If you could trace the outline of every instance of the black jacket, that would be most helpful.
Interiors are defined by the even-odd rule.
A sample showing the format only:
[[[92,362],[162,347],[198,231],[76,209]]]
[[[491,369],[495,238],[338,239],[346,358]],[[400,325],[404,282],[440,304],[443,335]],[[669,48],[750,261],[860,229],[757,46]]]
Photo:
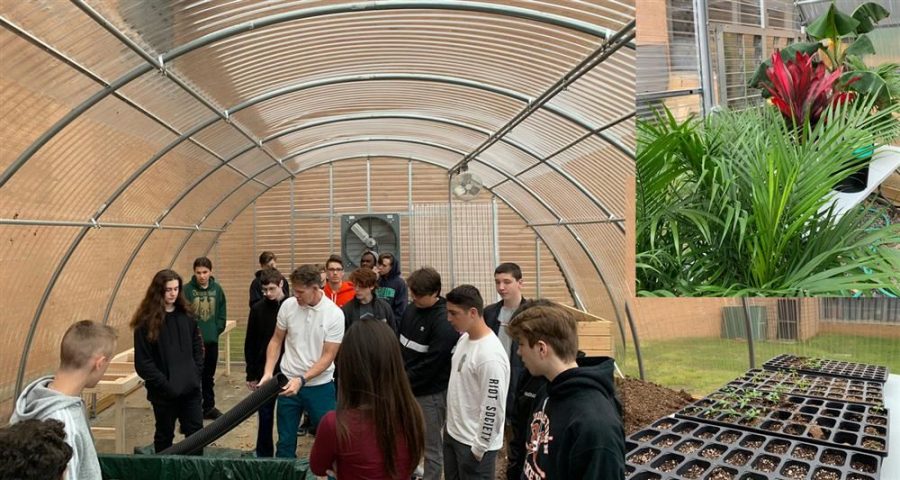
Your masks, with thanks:
[[[625,444],[621,405],[616,397],[613,379],[613,359],[608,357],[587,357],[578,360],[578,367],[562,372],[540,392],[535,399],[533,413],[527,430],[529,434],[523,474],[523,478],[569,479],[625,479]]]
[[[134,344],[135,370],[145,382],[148,400],[152,402],[174,401],[180,397],[198,392],[201,387],[201,374],[204,360],[203,341],[196,322],[192,317],[182,311],[168,312],[157,339],[154,343],[148,340],[146,326],[134,330]]]
[[[460,336],[448,322],[447,316],[446,301],[442,296],[431,308],[421,309],[412,304],[408,306],[399,326],[399,335],[405,368],[415,397],[442,392],[448,388],[451,366],[452,350]]]
[[[262,378],[266,361],[266,351],[270,340],[274,333],[277,322],[277,314],[282,303],[287,297],[281,301],[270,300],[264,297],[251,307],[248,317],[248,323],[244,345],[244,350],[246,365],[246,381],[257,381]],[[274,373],[280,372],[280,357],[276,363]],[[282,355],[284,350],[282,346]]]
[[[263,270],[257,270],[255,273],[255,277],[250,286],[249,293],[249,305],[251,308],[260,300],[264,298],[260,281],[260,276]],[[292,296],[290,290],[287,279],[286,278],[281,286],[286,297]]]
[[[378,279],[378,286],[375,291],[377,297],[382,299],[391,305],[395,319],[402,319],[409,303],[408,296],[408,289],[405,281],[401,278],[400,263],[400,259],[395,257],[390,271],[387,275],[383,276]]]
[[[523,374],[527,372],[521,357],[517,354],[518,346],[518,342],[513,340],[511,346],[509,359],[510,363],[510,379],[507,397],[506,412],[506,417],[508,422],[514,421],[514,404],[515,394],[518,390],[518,383]],[[502,300],[484,308],[483,316],[487,325],[491,328],[495,335],[499,335],[501,323],[499,317],[503,304]],[[520,305],[528,301],[522,298]]]
[[[373,297],[372,306],[374,311],[375,319],[385,321],[396,334],[397,326],[391,306],[385,301],[377,297]],[[359,319],[361,314],[360,310],[361,304],[357,298],[353,298],[342,307],[345,320],[345,333],[348,331],[353,322]]]

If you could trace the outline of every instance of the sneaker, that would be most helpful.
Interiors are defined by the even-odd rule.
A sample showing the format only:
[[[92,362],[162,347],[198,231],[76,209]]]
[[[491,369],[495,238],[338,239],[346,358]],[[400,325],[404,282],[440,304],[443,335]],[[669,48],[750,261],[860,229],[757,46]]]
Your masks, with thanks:
[[[308,432],[307,428],[301,426],[301,427],[298,428],[297,435],[299,437],[307,436]]]
[[[219,418],[223,415],[221,411],[214,407],[203,413],[203,418],[206,419],[211,420],[215,420]]]

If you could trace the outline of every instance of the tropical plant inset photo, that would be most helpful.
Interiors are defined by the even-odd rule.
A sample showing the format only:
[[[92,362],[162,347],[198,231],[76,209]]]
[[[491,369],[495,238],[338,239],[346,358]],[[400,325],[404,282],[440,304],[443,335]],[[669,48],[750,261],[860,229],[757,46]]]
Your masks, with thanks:
[[[900,294],[900,224],[883,221],[879,205],[865,199],[874,157],[900,154],[896,145],[900,131],[900,67],[895,63],[868,64],[867,57],[877,53],[869,35],[889,12],[875,3],[865,3],[848,15],[833,5],[806,25],[808,41],[796,42],[770,52],[747,85],[761,94],[763,103],[740,110],[717,107],[705,116],[680,117],[662,107],[638,122],[638,142],[636,200],[637,293],[642,296],[895,296]],[[838,197],[858,194],[862,197],[849,205]]]

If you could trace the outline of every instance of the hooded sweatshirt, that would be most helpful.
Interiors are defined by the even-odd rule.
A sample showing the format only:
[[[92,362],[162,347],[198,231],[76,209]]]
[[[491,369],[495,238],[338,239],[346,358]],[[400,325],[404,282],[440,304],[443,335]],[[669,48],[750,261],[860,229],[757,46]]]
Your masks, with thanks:
[[[452,350],[459,339],[459,335],[448,322],[446,300],[440,296],[437,302],[429,308],[420,308],[412,304],[407,308],[399,326],[399,337],[404,364],[414,395],[418,397],[442,392],[448,388],[451,366]]]
[[[183,311],[167,312],[158,337],[154,342],[148,341],[146,327],[140,327],[134,330],[135,370],[145,382],[148,400],[152,402],[167,402],[175,401],[180,397],[200,392],[201,386],[201,374],[203,367],[204,356],[202,339],[196,322]]]
[[[400,276],[401,272],[400,267],[400,259],[395,257],[390,271],[387,275],[381,276],[378,280],[378,287],[375,291],[377,297],[384,300],[391,305],[395,319],[402,319],[409,302],[407,286],[405,282]]]
[[[224,331],[226,324],[226,298],[223,290],[214,277],[210,276],[207,288],[202,288],[198,282],[196,276],[192,276],[191,281],[184,286],[184,294],[186,298],[192,305],[197,317],[197,322],[202,334],[204,343],[218,343],[218,337]]]
[[[613,379],[613,360],[607,356],[578,359],[578,367],[562,372],[540,392],[535,400],[535,409],[531,417],[523,477],[529,479],[625,479],[625,445],[621,406],[615,395]]]
[[[66,441],[73,450],[73,455],[67,466],[65,480],[101,480],[101,472],[90,428],[84,413],[84,404],[81,398],[67,395],[50,389],[49,385],[53,379],[52,375],[38,379],[27,386],[16,401],[15,408],[9,423],[16,423],[30,419],[39,420],[54,419],[65,423]]]
[[[355,297],[355,290],[352,282],[346,281],[341,283],[338,291],[333,290],[330,283],[327,281],[323,290],[325,295],[339,307],[343,307],[344,305]]]
[[[254,307],[252,306],[265,297],[262,291],[262,286],[260,281],[260,277],[263,270],[257,270],[255,273],[255,277],[251,284],[249,291],[249,307]],[[282,287],[285,297],[287,298],[291,296],[291,294],[288,280],[287,279],[282,283]]]
[[[266,350],[275,330],[277,319],[277,315],[281,305],[289,296],[281,300],[271,300],[265,297],[254,304],[249,313],[244,348],[246,364],[246,381],[257,381],[262,378],[266,361]],[[275,365],[274,373],[280,372],[280,364],[284,349],[282,345],[281,355]]]

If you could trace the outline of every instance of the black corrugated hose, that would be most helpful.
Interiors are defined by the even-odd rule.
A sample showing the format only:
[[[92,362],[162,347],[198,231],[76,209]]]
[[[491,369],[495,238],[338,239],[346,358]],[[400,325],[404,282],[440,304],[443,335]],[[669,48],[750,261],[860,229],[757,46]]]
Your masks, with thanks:
[[[287,384],[288,380],[283,374],[279,373],[213,422],[180,442],[159,453],[165,455],[189,455],[199,451],[231,430],[255,412],[265,403],[281,392],[282,388]]]

